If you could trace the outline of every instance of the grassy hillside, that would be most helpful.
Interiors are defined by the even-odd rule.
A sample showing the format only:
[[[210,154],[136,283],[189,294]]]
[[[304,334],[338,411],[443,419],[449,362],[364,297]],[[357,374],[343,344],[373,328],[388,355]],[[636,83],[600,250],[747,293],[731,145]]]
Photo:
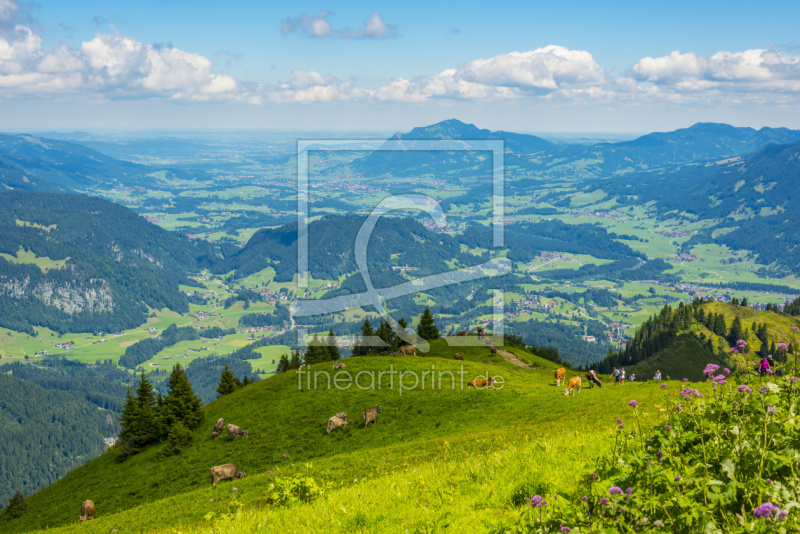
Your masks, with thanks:
[[[672,347],[660,350],[653,356],[635,365],[626,368],[627,377],[634,373],[638,380],[651,380],[657,370],[661,371],[662,377],[669,377],[674,380],[685,378],[695,381],[703,380],[703,370],[708,363],[713,363],[723,367],[730,365],[727,360],[711,353],[702,346],[696,337],[688,333],[681,333]]]
[[[659,417],[658,402],[664,393],[650,383],[590,390],[586,387],[580,396],[566,398],[553,382],[553,364],[516,348],[508,349],[536,368],[522,369],[490,355],[487,348],[447,347],[443,339],[433,343],[432,356],[355,358],[345,360],[350,373],[395,369],[399,371],[458,371],[461,364],[451,358],[456,351],[464,355],[465,382],[485,372],[505,379],[503,390],[450,389],[447,377],[442,390],[431,390],[429,374],[425,389],[399,391],[396,375],[393,390],[388,375],[381,376],[381,390],[299,390],[297,371],[278,375],[205,406],[205,422],[196,433],[194,445],[179,456],[160,460],[157,446],[119,464],[113,451],[74,471],[55,484],[27,499],[30,508],[22,519],[0,525],[0,532],[16,532],[56,526],[65,532],[75,531],[80,502],[89,497],[97,504],[98,518],[80,529],[87,532],[137,532],[164,529],[203,529],[229,512],[232,497],[247,516],[277,532],[285,532],[301,520],[300,530],[394,530],[406,520],[410,530],[431,530],[432,524],[500,526],[517,512],[512,508],[498,513],[542,486],[567,491],[613,440],[614,417],[627,414],[627,402],[634,396],[644,408],[644,423]],[[326,490],[323,497],[309,504],[296,503],[285,508],[267,504],[269,484],[277,471],[281,478],[306,474]],[[249,473],[245,479],[210,487],[209,467],[230,462]],[[209,439],[209,434],[218,416],[249,430],[247,440]],[[328,417],[341,410],[350,415],[350,426],[327,436],[324,428]],[[376,425],[361,429],[361,411],[377,403],[383,408]],[[381,513],[374,517],[367,512],[377,499],[384,503]],[[312,371],[330,369],[330,363],[312,367]],[[367,384],[367,375],[361,375],[361,384]]]

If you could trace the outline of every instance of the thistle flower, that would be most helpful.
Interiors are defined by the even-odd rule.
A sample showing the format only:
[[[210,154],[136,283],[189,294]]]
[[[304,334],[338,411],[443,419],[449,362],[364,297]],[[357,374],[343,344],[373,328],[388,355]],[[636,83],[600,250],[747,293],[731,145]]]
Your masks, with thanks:
[[[594,472],[593,472],[588,475],[594,480],[596,480],[598,475]]]
[[[780,510],[778,507],[769,501],[767,501],[754,509],[753,514],[758,518],[768,518],[773,516],[777,514]]]
[[[581,500],[585,502],[586,501],[588,500],[588,496],[585,495],[581,497]]]
[[[532,498],[526,498],[527,501],[529,501],[532,507],[537,508],[546,507],[547,505],[547,501],[540,496],[536,495]]]
[[[610,488],[609,489],[609,493],[610,495],[621,494],[619,495],[623,494],[623,492],[621,488],[615,486]]]
[[[617,418],[616,421],[618,424],[622,424],[623,422],[621,418]]]
[[[678,475],[674,478],[675,482],[680,482],[682,479],[682,477]]]

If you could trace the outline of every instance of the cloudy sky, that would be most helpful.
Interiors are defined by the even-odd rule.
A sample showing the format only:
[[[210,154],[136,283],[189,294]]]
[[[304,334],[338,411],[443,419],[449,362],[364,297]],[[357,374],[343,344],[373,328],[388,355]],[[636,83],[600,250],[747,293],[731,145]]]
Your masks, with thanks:
[[[498,7],[486,2],[309,2],[141,0],[135,3],[92,0],[0,0],[0,130],[25,130],[95,128],[134,129],[231,128],[312,130],[317,129],[400,130],[453,117],[489,128],[539,132],[641,132],[679,128],[700,121],[726,122],[740,126],[800,126],[800,2],[790,1],[546,1],[504,2]]]

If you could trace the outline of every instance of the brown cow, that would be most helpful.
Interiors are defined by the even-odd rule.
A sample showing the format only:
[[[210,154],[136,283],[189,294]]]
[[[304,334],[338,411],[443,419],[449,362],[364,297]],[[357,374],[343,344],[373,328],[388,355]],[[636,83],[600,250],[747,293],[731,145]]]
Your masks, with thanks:
[[[570,391],[574,396],[576,389],[578,394],[580,393],[581,383],[581,379],[578,375],[570,379],[567,388],[565,388],[565,395],[570,395]]]
[[[462,330],[457,332],[456,336],[467,336],[468,334],[469,333],[465,330]]]
[[[327,433],[330,433],[337,428],[341,426],[347,426],[348,422],[348,417],[346,413],[340,412],[333,416],[329,419],[327,429]]]
[[[457,360],[462,360],[462,362],[464,358],[463,357],[460,353],[455,353],[454,355],[454,359]]]
[[[84,522],[88,519],[92,519],[95,514],[95,506],[92,500],[85,500],[81,506],[81,510],[80,521]]]
[[[488,377],[487,379],[477,378],[473,380],[468,383],[468,387],[484,388],[488,388],[492,385],[494,381],[493,377]]]
[[[381,406],[375,406],[367,409],[363,412],[363,416],[364,426],[366,427],[369,423],[373,423],[377,424],[377,414],[382,412]]]
[[[215,425],[212,433],[211,434],[211,438],[214,439],[219,436],[219,435],[222,431],[224,427],[224,418],[219,418]]]
[[[246,473],[238,470],[234,464],[223,464],[225,465],[212,467],[210,471],[212,479],[212,486],[216,486],[218,481],[222,481],[245,478]]]
[[[401,346],[395,354],[395,356],[399,356],[404,355],[411,354],[416,356],[416,352],[417,348],[415,345],[404,345],[406,346]]]
[[[587,381],[588,379],[590,383],[590,387],[593,388],[595,384],[599,386],[597,387],[602,387],[602,383],[593,370],[589,370],[586,375]]]
[[[340,370],[345,369],[346,366],[345,363],[341,362],[337,362],[333,365],[333,369],[336,370]]]
[[[497,355],[498,349],[494,347],[491,347],[490,351],[492,356],[493,356]]]
[[[566,372],[565,368],[560,368],[555,371],[555,379],[556,385],[557,387],[561,386],[562,382],[565,380]]]
[[[227,424],[227,430],[228,436],[232,438],[240,438],[242,437],[247,438],[249,433],[245,430],[237,426],[232,424]]]

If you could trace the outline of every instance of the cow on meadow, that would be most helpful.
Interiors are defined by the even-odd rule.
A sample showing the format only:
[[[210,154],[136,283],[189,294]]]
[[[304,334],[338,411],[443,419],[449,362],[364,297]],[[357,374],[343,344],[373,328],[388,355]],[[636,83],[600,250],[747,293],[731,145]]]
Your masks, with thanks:
[[[212,481],[212,486],[216,486],[217,482],[222,481],[245,478],[246,473],[237,469],[234,464],[226,464],[219,466],[213,466],[210,470]]]
[[[345,369],[346,366],[344,362],[337,362],[333,365],[333,369],[336,370],[340,370]]]
[[[347,426],[348,422],[348,417],[346,413],[340,412],[330,418],[328,422],[327,429],[328,434],[337,428],[341,426]]]
[[[454,355],[454,359],[463,361],[464,358],[463,357],[460,353],[455,353]]]
[[[468,333],[466,330],[462,330],[457,332],[456,336],[462,336],[464,337],[468,335]]]
[[[82,503],[81,507],[80,522],[85,522],[88,518],[88,520],[92,519],[95,514],[95,506],[92,500],[86,500]]]
[[[586,375],[587,380],[589,380],[590,384],[590,388],[593,388],[595,384],[599,387],[600,387],[604,386],[593,370],[589,370]]]
[[[555,371],[555,377],[556,387],[560,387],[566,376],[566,369],[564,368],[560,368]]]
[[[468,383],[468,387],[487,388],[491,386],[494,382],[493,377],[488,377],[487,379],[479,378],[474,379]]]
[[[219,418],[215,425],[212,433],[211,434],[211,438],[214,439],[219,436],[223,429],[225,424],[224,419],[225,418]]]
[[[570,378],[567,389],[565,387],[565,395],[569,395],[570,393],[575,394],[576,390],[578,394],[580,393],[581,383],[581,378],[577,376]]]
[[[377,414],[382,412],[382,408],[379,406],[376,406],[369,408],[363,412],[363,416],[364,426],[365,427],[370,423],[377,423]]]
[[[397,352],[394,354],[397,356],[412,354],[412,355],[416,356],[416,352],[417,348],[415,345],[406,345],[398,348]]]
[[[232,424],[227,424],[227,430],[228,436],[232,438],[247,438],[249,433],[245,430],[237,426]]]

